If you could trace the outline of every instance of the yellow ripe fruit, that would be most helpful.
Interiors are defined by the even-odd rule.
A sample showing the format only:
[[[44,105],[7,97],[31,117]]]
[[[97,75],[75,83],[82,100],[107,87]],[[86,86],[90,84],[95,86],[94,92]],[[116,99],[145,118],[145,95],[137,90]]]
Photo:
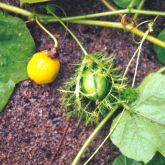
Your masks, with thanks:
[[[29,62],[27,66],[27,71],[29,78],[33,80],[35,83],[40,84],[44,84],[51,83],[56,77],[59,71],[60,67],[60,63],[58,59],[56,58],[51,58],[47,53],[47,52],[42,51],[44,52],[39,52],[33,55]]]

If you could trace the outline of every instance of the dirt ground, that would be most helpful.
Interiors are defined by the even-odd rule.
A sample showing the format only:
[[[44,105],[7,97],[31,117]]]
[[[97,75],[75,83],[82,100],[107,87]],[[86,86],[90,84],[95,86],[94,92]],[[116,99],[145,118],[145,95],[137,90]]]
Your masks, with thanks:
[[[54,83],[47,85],[37,85],[33,82],[29,80],[24,81],[18,84],[12,96],[4,110],[0,115],[0,165],[69,165],[84,142],[94,127],[90,126],[86,127],[83,123],[78,124],[75,119],[66,119],[66,111],[60,106],[61,98],[60,92],[56,89],[62,88],[62,84],[70,78],[74,72],[75,66],[70,64],[78,63],[79,59],[83,56],[81,51],[70,35],[65,35],[65,29],[58,24],[50,24],[46,27],[55,35],[58,36],[59,42],[59,56],[61,63],[61,68],[60,73]],[[69,26],[80,40],[88,52],[101,51],[109,54],[113,53],[116,58],[116,65],[123,71],[133,53],[138,46],[132,42],[132,38],[130,33],[114,29],[80,25],[74,25],[70,24]],[[78,0],[63,0],[56,3],[66,10],[67,16],[72,15],[77,15],[98,12],[108,10],[97,0],[90,0],[86,1]],[[145,41],[141,54],[139,71],[137,78],[137,84],[149,73],[156,70],[161,67],[155,56],[153,49],[153,45],[147,41]],[[107,141],[103,148],[98,153],[91,162],[92,165],[111,165],[114,159],[119,153],[119,152],[111,142]],[[33,24],[28,26],[36,43],[37,51],[44,50],[54,43],[52,41],[39,27]],[[102,141],[107,134],[106,128],[99,133],[99,134],[82,158],[80,164],[89,157],[94,150]],[[160,0],[151,0],[147,0],[145,7],[147,9],[158,10],[165,10],[165,3]],[[155,31],[153,35],[157,34],[164,26],[165,29],[165,19],[160,17],[155,26]],[[2,2],[9,2],[10,4],[19,5],[17,0],[0,0]],[[134,72],[134,63],[131,67],[128,77],[131,78]],[[109,17],[105,20],[119,20],[118,17]],[[146,20],[146,17],[141,17],[140,20]],[[68,134],[65,135],[66,129]]]

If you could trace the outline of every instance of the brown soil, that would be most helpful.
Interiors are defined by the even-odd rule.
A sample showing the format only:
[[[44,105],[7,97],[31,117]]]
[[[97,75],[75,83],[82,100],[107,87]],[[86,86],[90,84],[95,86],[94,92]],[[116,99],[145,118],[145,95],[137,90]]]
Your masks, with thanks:
[[[58,24],[52,24],[47,26],[50,31],[59,38],[59,57],[62,65],[60,73],[56,80],[53,84],[40,86],[29,80],[20,83],[16,88],[11,98],[3,112],[0,115],[0,164],[5,165],[69,165],[84,142],[94,127],[87,127],[82,123],[78,124],[75,119],[70,120],[66,119],[66,111],[61,107],[60,102],[61,95],[57,89],[61,88],[62,84],[68,80],[72,75],[75,69],[73,64],[78,63],[79,59],[83,56],[81,51],[70,35],[64,36],[65,30]],[[137,46],[132,41],[131,34],[120,30],[105,28],[77,25],[69,25],[88,51],[88,52],[101,51],[109,54],[113,53],[116,58],[116,64],[122,71],[126,66]],[[95,0],[84,1],[76,0],[64,0],[57,3],[63,7],[68,15],[78,15],[88,13],[92,13],[106,10],[100,2]],[[140,65],[136,83],[138,83],[149,73],[156,70],[161,66],[155,57],[152,44],[146,41],[143,47],[140,60]],[[98,153],[91,162],[92,165],[111,165],[114,159],[119,153],[118,151],[110,141],[107,141],[103,148]],[[39,28],[35,25],[28,25],[35,40],[37,48],[37,51],[44,50],[53,44],[46,34]],[[94,150],[102,141],[107,134],[106,129],[101,131],[90,147],[82,158],[80,164],[89,157]],[[152,2],[146,4],[146,8],[163,10],[165,7],[165,2],[150,0]],[[165,26],[165,19],[159,17],[155,29],[155,35]],[[12,4],[18,5],[18,1],[14,0],[1,0],[1,2],[9,2]],[[131,78],[134,72],[134,63],[130,69],[128,78]],[[118,17],[110,17],[109,20],[118,20]],[[59,151],[58,150],[60,143],[62,139],[64,140]],[[67,134],[65,138],[63,139],[66,129],[67,129]],[[145,20],[144,16],[141,20]]]

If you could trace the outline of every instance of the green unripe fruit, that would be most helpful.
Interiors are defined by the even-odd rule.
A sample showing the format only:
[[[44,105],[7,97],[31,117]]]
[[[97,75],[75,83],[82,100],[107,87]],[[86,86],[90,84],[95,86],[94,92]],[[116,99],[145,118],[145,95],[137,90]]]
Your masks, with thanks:
[[[87,97],[90,99],[95,101],[96,100],[101,100],[105,97],[109,90],[110,86],[110,80],[106,77],[99,71],[95,71],[97,72],[90,70],[85,70],[83,73],[83,74],[81,82],[81,87],[82,91],[85,95]]]

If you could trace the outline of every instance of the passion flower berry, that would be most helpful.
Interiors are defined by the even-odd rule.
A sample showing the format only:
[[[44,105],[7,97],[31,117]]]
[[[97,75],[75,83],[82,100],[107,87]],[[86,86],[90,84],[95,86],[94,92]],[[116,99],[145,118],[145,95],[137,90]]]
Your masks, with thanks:
[[[101,100],[105,97],[109,90],[110,86],[110,82],[108,78],[103,75],[100,71],[86,70],[85,70],[82,77],[81,84],[82,91],[85,95],[86,97],[90,98],[90,99],[95,101],[97,100]]]
[[[33,80],[35,83],[40,84],[44,84],[51,83],[56,77],[59,71],[60,67],[60,63],[58,59],[59,58],[54,58],[50,57],[48,53],[45,51],[41,52],[39,52],[33,55],[29,62],[27,66],[27,71],[29,78]]]

